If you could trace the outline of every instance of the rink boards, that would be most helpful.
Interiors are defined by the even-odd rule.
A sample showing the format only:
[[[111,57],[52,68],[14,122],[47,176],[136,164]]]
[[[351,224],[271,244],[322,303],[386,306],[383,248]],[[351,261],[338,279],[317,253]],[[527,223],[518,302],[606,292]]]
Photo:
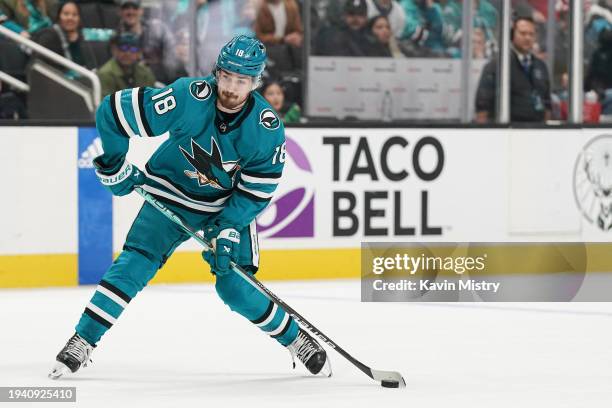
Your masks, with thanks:
[[[289,128],[287,132],[287,159],[283,180],[271,205],[258,219],[262,279],[309,279],[358,277],[360,272],[359,248],[362,241],[459,242],[589,242],[593,269],[602,268],[609,259],[607,242],[611,242],[612,204],[606,193],[612,181],[612,129],[339,129]],[[97,183],[91,163],[101,148],[94,129],[67,127],[0,127],[0,168],[4,177],[3,214],[0,229],[0,287],[62,286],[95,283],[118,252],[143,199],[135,195],[115,199]],[[157,275],[154,282],[212,281],[195,242],[185,242]],[[128,158],[140,167],[165,137],[133,140]]]

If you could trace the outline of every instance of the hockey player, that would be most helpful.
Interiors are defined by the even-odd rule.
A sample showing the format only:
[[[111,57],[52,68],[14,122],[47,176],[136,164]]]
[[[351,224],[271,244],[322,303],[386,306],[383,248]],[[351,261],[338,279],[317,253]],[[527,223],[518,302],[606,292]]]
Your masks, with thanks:
[[[93,160],[99,180],[117,196],[127,195],[138,185],[155,197],[193,226],[202,229],[215,248],[214,254],[206,251],[202,254],[216,276],[215,288],[220,298],[234,311],[242,315],[289,350],[294,361],[296,356],[312,374],[331,375],[331,369],[324,349],[288,315],[229,268],[231,260],[253,273],[257,272],[259,256],[255,218],[267,206],[280,180],[286,156],[284,128],[276,113],[259,93],[255,92],[265,67],[266,51],[260,40],[238,35],[222,48],[212,75],[204,78],[181,78],[164,89],[144,88],[126,89],[105,97],[96,114],[96,125],[102,140],[104,153]],[[57,362],[49,376],[55,379],[70,371],[75,372],[89,362],[91,353],[103,335],[116,321],[132,299],[143,289],[179,245],[189,237],[186,233],[146,202],[133,223],[121,253],[103,277],[76,327],[76,331],[56,357]],[[160,135],[168,131],[171,136],[156,151],[142,170],[125,160],[130,138]]]

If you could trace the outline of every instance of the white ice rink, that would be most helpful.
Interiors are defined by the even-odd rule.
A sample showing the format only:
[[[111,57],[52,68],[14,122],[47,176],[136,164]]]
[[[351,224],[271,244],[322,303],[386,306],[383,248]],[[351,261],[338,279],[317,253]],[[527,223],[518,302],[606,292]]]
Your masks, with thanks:
[[[94,287],[26,290],[0,290],[0,386],[77,386],[77,403],[52,403],[51,405],[112,408],[135,407],[309,407],[339,408],[348,407],[409,407],[420,408],[443,407],[530,407],[579,408],[612,407],[612,303],[471,303],[455,304],[359,303],[359,281],[269,283],[268,287],[359,360],[376,369],[401,371],[408,385],[405,389],[384,389],[328,348],[335,374],[332,378],[312,377],[301,366],[292,371],[289,352],[223,305],[210,285],[150,286],[135,299],[93,353],[93,365],[57,382],[46,378],[55,356],[73,332],[73,328],[90,297]],[[18,407],[41,404],[18,403]],[[0,408],[14,404],[0,403]]]

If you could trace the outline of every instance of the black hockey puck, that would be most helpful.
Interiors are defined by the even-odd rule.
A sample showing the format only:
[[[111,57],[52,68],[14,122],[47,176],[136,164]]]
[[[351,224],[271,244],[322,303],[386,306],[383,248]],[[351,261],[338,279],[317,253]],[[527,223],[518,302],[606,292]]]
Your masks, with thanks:
[[[399,388],[399,382],[391,380],[382,380],[381,382],[381,386],[387,388]]]

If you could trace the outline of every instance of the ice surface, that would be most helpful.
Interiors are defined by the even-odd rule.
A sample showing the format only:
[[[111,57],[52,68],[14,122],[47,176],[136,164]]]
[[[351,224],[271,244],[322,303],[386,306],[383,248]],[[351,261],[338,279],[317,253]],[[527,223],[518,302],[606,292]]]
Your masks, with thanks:
[[[355,357],[375,369],[401,371],[408,385],[405,389],[384,389],[328,348],[334,370],[333,378],[311,377],[302,366],[292,371],[289,352],[223,305],[210,285],[155,285],[147,288],[135,299],[93,353],[93,365],[57,382],[45,377],[92,294],[94,287],[0,291],[0,386],[77,386],[77,402],[51,405],[112,408],[131,407],[331,407],[429,407],[556,407],[612,407],[612,303],[543,303],[471,304],[359,303],[359,281],[344,281],[268,283],[272,290]]]

